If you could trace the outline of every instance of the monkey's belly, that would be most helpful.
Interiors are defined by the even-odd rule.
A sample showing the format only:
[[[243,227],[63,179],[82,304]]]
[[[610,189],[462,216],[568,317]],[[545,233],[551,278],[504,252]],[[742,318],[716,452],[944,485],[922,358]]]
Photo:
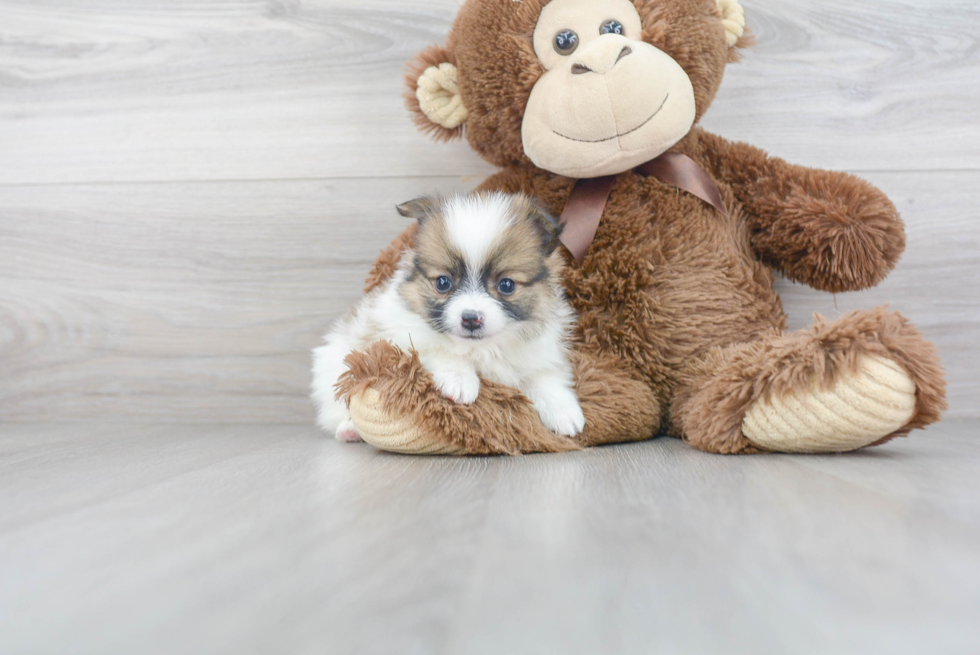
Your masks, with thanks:
[[[612,354],[628,362],[654,385],[669,384],[690,359],[698,357],[710,348],[749,340],[785,328],[785,316],[768,274],[759,276],[759,271],[742,260],[723,267],[717,262],[664,262],[654,268],[646,286],[642,289],[628,281],[616,289],[619,295],[603,293],[604,285],[611,281],[604,279],[593,285],[580,280],[571,301],[579,312],[581,331],[586,348]]]

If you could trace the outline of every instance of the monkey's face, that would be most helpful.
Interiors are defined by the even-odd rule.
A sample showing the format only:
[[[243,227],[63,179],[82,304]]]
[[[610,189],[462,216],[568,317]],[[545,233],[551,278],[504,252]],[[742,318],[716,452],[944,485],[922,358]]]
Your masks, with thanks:
[[[662,154],[684,137],[709,106],[721,82],[726,64],[738,59],[737,49],[750,42],[739,0],[465,0],[444,47],[434,46],[422,52],[410,66],[408,103],[420,127],[441,139],[465,137],[481,156],[497,166],[532,165],[559,175],[582,178],[621,173]]]
[[[660,155],[686,135],[695,121],[696,105],[693,84],[684,69],[665,52],[643,41],[641,19],[631,0],[552,0],[542,10],[533,35],[533,48],[545,71],[532,89],[521,126],[525,154],[536,166],[568,177],[592,177],[620,173]]]

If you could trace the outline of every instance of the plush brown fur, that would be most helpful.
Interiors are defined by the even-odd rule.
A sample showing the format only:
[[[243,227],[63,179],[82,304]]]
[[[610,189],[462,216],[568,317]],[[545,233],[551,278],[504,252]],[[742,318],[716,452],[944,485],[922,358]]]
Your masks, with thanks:
[[[731,144],[712,134],[699,132],[699,160],[717,177],[724,179],[742,203],[753,249],[763,261],[791,279],[824,291],[839,292],[869,288],[879,283],[896,264],[905,246],[904,227],[893,204],[878,190],[862,179],[843,173],[834,173],[791,165],[747,144]]]
[[[732,143],[696,128],[671,150],[689,155],[716,180],[729,212],[726,217],[690,194],[633,171],[618,175],[591,249],[581,263],[569,260],[565,284],[580,318],[575,357],[579,392],[587,422],[581,445],[650,438],[659,431],[682,437],[703,450],[721,453],[756,452],[739,427],[746,409],[755,398],[803,388],[814,380],[829,386],[842,372],[852,372],[861,353],[881,354],[901,364],[917,384],[917,408],[910,422],[897,435],[936,421],[945,407],[943,374],[934,347],[901,316],[881,309],[849,315],[831,324],[818,318],[812,329],[785,335],[786,318],[773,287],[773,270],[818,289],[837,292],[873,287],[894,267],[904,247],[904,229],[893,204],[875,187],[851,175],[794,166],[747,145]],[[527,193],[558,216],[575,182],[534,167],[522,152],[521,115],[540,69],[529,39],[543,0],[469,0],[461,9],[447,44],[458,65],[460,90],[469,113],[465,133],[474,150],[503,169],[480,188]],[[515,392],[491,385],[471,409],[443,403],[410,357],[378,347],[355,360],[345,386],[349,393],[370,385],[381,391],[391,411],[415,416],[438,439],[452,440],[472,453],[554,450],[527,402]],[[645,39],[676,59],[694,82],[698,118],[709,108],[730,57],[714,2],[703,0],[634,0],[643,20]],[[379,259],[369,278],[369,289],[391,274],[400,252],[413,241],[410,227]],[[429,50],[422,64],[436,56]]]

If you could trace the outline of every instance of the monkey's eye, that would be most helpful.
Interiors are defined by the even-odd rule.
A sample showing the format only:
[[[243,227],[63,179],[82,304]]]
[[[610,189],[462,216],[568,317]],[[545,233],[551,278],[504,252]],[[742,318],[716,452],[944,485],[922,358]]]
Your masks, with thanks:
[[[557,53],[564,56],[570,55],[577,48],[579,41],[578,35],[573,30],[565,29],[558,32],[554,39],[554,48]]]
[[[448,276],[444,275],[439,277],[435,281],[435,287],[438,292],[444,294],[449,292],[452,288],[452,282]]]
[[[619,21],[613,20],[607,20],[601,25],[599,30],[601,35],[612,34],[622,35],[624,31],[624,27]]]
[[[507,296],[511,295],[515,292],[516,288],[516,283],[512,279],[508,278],[503,278],[498,282],[497,287],[498,291],[503,295]]]

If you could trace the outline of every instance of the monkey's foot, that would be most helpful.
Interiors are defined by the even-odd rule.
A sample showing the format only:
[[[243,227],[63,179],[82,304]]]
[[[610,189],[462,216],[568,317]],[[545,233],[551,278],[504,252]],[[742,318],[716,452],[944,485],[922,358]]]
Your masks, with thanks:
[[[774,394],[769,398],[760,398],[748,408],[742,423],[742,433],[756,446],[773,451],[806,453],[843,452],[858,449],[881,440],[904,427],[910,422],[916,407],[916,384],[905,370],[893,360],[877,355],[863,355],[855,372],[841,375],[829,389],[822,389],[815,385],[808,390],[792,391],[783,395]]]
[[[458,455],[465,454],[462,449],[444,441],[436,434],[428,434],[417,422],[417,417],[394,416],[385,410],[379,392],[370,388],[350,398],[350,410],[351,418],[362,440],[382,450],[407,454],[442,455]]]

